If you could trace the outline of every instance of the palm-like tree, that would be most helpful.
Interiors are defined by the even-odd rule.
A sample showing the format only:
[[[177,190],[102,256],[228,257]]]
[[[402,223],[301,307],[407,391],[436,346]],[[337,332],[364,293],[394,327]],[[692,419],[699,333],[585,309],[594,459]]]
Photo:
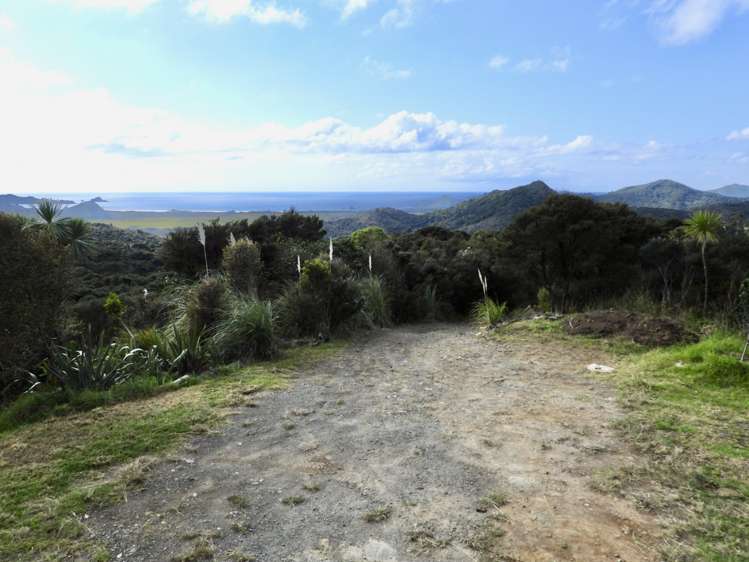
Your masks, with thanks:
[[[91,246],[91,242],[87,239],[90,232],[89,224],[79,218],[72,218],[67,221],[66,225],[66,231],[63,243],[70,248],[75,259],[79,259],[84,257]]]
[[[55,240],[64,244],[68,234],[68,223],[69,219],[60,217],[62,210],[62,206],[55,202],[44,199],[35,208],[36,213],[41,222],[32,223],[27,227],[45,230]]]
[[[696,241],[700,246],[704,277],[704,289],[703,314],[707,313],[708,291],[708,268],[706,260],[706,248],[709,243],[717,241],[719,233],[722,227],[722,222],[720,214],[714,211],[696,211],[685,223],[685,234]]]

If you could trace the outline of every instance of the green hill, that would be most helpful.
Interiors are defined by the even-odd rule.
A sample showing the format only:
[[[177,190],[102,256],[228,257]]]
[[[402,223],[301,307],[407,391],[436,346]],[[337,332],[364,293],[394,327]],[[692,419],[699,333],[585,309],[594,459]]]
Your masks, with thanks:
[[[597,201],[615,203],[624,203],[632,207],[657,208],[681,210],[690,210],[717,205],[727,202],[728,198],[717,193],[697,190],[680,183],[670,180],[659,180],[648,184],[627,187],[596,197]]]
[[[710,191],[713,193],[716,193],[728,197],[744,199],[749,199],[749,185],[735,184],[731,184]]]
[[[556,192],[540,180],[531,184],[507,190],[496,190],[482,196],[470,199],[450,208],[420,215],[413,214],[389,208],[373,210],[338,220],[326,221],[325,227],[330,236],[341,236],[367,226],[378,226],[391,233],[404,232],[430,226],[435,226],[468,232],[483,230],[499,230],[510,224],[514,217],[526,210],[541,203]]]
[[[427,225],[432,225],[469,232],[481,230],[499,230],[509,225],[517,215],[530,208],[540,204],[547,198],[556,193],[547,185],[539,180],[527,185],[507,190],[495,190],[483,196],[472,199],[450,208],[434,212],[427,215]]]

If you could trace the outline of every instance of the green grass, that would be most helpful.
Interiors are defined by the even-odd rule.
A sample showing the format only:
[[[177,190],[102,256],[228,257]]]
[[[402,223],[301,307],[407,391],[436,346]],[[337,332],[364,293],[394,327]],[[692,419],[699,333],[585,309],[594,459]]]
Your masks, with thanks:
[[[609,484],[622,495],[630,495],[643,507],[667,514],[676,522],[663,553],[666,560],[749,561],[749,365],[739,361],[743,338],[730,334],[718,333],[696,344],[655,350],[633,357],[623,369],[611,378],[621,386],[623,400],[631,411],[620,426],[648,463],[637,471],[615,472],[609,475]]]
[[[246,389],[273,389],[285,386],[288,372],[320,359],[341,347],[340,342],[309,348],[294,349],[280,360],[242,368],[236,365],[219,370],[214,376],[200,378],[197,384],[144,399],[125,402],[64,417],[55,417],[6,431],[0,437],[0,560],[58,560],[82,557],[101,559],[101,547],[93,543],[85,532],[81,517],[89,510],[121,500],[128,489],[138,487],[143,481],[148,458],[171,450],[189,437],[221,424],[228,409],[246,400]]]

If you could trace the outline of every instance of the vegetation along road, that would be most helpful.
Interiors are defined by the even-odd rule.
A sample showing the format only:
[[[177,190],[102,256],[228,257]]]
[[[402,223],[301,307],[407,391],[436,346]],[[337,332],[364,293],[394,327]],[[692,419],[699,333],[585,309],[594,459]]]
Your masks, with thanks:
[[[245,399],[236,402],[224,430],[197,438],[146,472],[126,495],[128,500],[86,516],[86,528],[118,560],[186,560],[338,561],[603,560],[635,562],[654,559],[652,545],[661,532],[658,522],[630,498],[601,492],[595,485],[597,475],[611,468],[636,470],[639,462],[612,426],[623,416],[612,388],[584,371],[587,363],[612,360],[602,349],[548,338],[504,341],[477,335],[469,324],[389,329],[295,374],[293,382],[284,390],[255,393],[252,385],[243,390]]]

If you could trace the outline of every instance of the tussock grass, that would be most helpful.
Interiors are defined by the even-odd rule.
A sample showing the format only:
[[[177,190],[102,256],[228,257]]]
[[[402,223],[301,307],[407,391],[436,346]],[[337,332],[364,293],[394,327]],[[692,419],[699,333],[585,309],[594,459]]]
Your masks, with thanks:
[[[507,303],[498,303],[489,297],[487,297],[475,304],[471,314],[474,321],[482,325],[489,326],[495,326],[505,318],[507,310]]]
[[[89,539],[82,522],[83,515],[93,508],[121,501],[129,488],[140,486],[149,475],[142,459],[148,455],[157,455],[174,448],[191,436],[205,431],[221,423],[232,403],[249,387],[264,389],[280,388],[286,384],[285,373],[317,360],[340,348],[342,344],[327,344],[319,346],[292,350],[283,360],[242,368],[235,365],[224,369],[212,377],[201,378],[197,384],[145,399],[121,403],[91,411],[59,418],[51,418],[7,431],[0,436],[0,560],[30,561],[95,557],[102,550]],[[196,555],[193,550],[185,555]]]

